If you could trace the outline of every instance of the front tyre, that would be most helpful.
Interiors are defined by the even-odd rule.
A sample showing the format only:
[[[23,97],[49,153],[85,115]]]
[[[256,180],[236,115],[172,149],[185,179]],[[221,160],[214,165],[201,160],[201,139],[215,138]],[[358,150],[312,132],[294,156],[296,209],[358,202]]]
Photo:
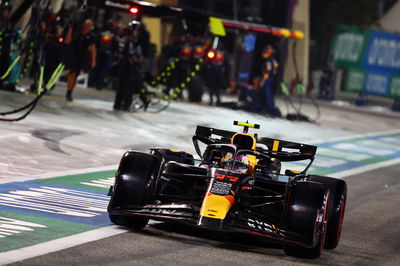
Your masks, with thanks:
[[[108,207],[110,221],[115,224],[133,228],[140,229],[147,225],[149,219],[139,215],[124,215],[120,212],[127,209],[140,209],[145,205],[151,203],[154,199],[155,189],[159,171],[160,169],[160,161],[156,156],[136,151],[129,151],[124,154],[121,160],[115,179],[115,184],[110,191],[111,198]]]

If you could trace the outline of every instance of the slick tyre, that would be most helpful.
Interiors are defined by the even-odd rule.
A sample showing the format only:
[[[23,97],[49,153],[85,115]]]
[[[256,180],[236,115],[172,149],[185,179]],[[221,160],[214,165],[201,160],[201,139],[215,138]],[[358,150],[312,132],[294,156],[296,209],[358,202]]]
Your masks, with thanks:
[[[160,161],[156,156],[144,153],[133,151],[128,151],[123,155],[116,175],[114,188],[111,194],[111,198],[108,207],[110,221],[115,224],[136,228],[143,228],[148,223],[149,219],[141,216],[122,215],[118,213],[120,210],[140,208],[153,201],[154,197],[156,183],[160,166]]]
[[[313,176],[309,176],[308,180],[322,183],[329,189],[330,193],[330,197],[328,205],[328,219],[326,236],[324,248],[327,249],[334,249],[338,246],[340,239],[342,229],[343,225],[344,217],[347,195],[347,186],[345,181],[338,179],[329,177],[321,176]]]
[[[149,218],[145,217],[135,216],[126,216],[109,214],[109,218],[111,222],[117,225],[119,225],[129,227],[135,229],[141,229],[145,227],[148,223],[149,222]]]
[[[285,231],[301,236],[309,243],[310,247],[305,247],[293,244],[284,244],[284,250],[287,255],[304,258],[313,259],[320,257],[323,249],[326,229],[327,209],[327,205],[329,197],[329,191],[322,184],[311,182],[298,182],[298,183],[289,188],[285,205],[285,210],[286,216],[284,220]]]

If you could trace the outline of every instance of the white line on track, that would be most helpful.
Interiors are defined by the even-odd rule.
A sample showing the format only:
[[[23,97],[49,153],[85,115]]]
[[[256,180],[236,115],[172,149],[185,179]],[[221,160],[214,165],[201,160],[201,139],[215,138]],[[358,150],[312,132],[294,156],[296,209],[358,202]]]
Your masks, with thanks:
[[[0,265],[6,264],[19,261],[69,248],[78,245],[98,240],[130,231],[117,226],[108,226],[105,227],[78,234],[66,237],[27,247],[1,253],[0,254]],[[103,171],[117,169],[117,165],[100,167],[50,173],[31,176],[25,176],[14,178],[4,178],[0,179],[0,184],[5,183],[48,178],[66,175],[71,175],[90,172]],[[400,163],[400,158],[395,159],[364,166],[335,173],[329,176],[337,178],[344,178],[349,176],[366,172]],[[345,140],[355,138],[369,137],[382,135],[386,135],[400,133],[400,130],[391,130],[391,131],[372,133],[356,135],[338,138],[333,140],[327,140],[326,142]],[[151,221],[150,224],[154,224],[158,222]]]
[[[118,226],[107,226],[107,227],[96,229],[82,233],[49,241],[35,245],[6,252],[0,253],[0,265],[3,265],[27,259],[38,256],[43,255],[72,247],[81,244],[98,240],[104,238],[109,237],[123,233],[129,231],[126,229],[124,229]]]
[[[82,174],[92,172],[94,172],[112,170],[116,170],[118,167],[118,165],[112,165],[108,166],[90,168],[80,169],[61,171],[47,173],[32,175],[28,175],[17,177],[12,177],[0,178],[0,184],[8,183],[13,182],[20,182],[38,179],[44,179],[63,176],[70,175]]]
[[[38,244],[31,246],[9,251],[0,253],[0,265],[3,265],[15,262],[20,261],[39,256],[69,248],[79,245],[109,237],[124,233],[129,231],[129,229],[114,225],[104,227],[66,237],[61,238]],[[150,225],[161,223],[156,221],[150,221],[149,224]]]

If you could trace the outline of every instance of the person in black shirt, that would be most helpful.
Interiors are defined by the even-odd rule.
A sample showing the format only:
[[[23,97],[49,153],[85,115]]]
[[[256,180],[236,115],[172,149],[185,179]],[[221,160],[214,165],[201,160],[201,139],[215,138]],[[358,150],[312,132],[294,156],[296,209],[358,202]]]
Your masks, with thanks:
[[[225,53],[220,49],[217,50],[213,50],[208,52],[205,63],[203,67],[202,74],[205,84],[209,90],[209,105],[213,105],[215,101],[217,106],[221,104],[220,97],[220,93],[226,86],[225,76],[226,72],[225,59]],[[212,58],[208,57],[212,54]]]
[[[140,22],[136,21],[131,21],[126,29],[126,39],[118,65],[119,74],[118,83],[114,105],[114,110],[120,110],[129,111],[133,100],[133,94],[140,94],[141,99],[147,109],[147,103],[146,94],[141,92],[143,88],[143,80],[141,70],[142,65],[144,60],[142,47],[139,42],[139,28]]]
[[[82,70],[88,70],[94,68],[96,64],[96,50],[95,39],[92,33],[93,27],[94,25],[92,19],[86,19],[79,33],[74,34],[72,27],[68,32],[65,43],[70,44],[71,46],[71,50],[69,66],[70,71],[67,78],[67,92],[66,97],[67,101],[73,101],[72,93],[77,81],[77,77]]]

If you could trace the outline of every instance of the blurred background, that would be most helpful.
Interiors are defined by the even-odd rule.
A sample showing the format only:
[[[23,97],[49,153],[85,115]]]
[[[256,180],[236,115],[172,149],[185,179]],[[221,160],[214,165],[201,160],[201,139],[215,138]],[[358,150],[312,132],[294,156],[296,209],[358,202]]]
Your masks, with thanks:
[[[76,86],[115,91],[114,110],[131,111],[140,108],[146,109],[154,103],[184,100],[243,109],[272,116],[282,116],[282,111],[275,105],[275,97],[284,97],[292,106],[293,98],[318,99],[324,101],[348,99],[360,106],[368,105],[370,99],[385,99],[394,112],[400,110],[398,98],[400,94],[400,43],[399,26],[396,20],[400,11],[400,3],[395,0],[348,1],[286,0],[206,0],[202,1],[186,0],[117,1],[89,0],[51,1],[39,0],[2,0],[1,5],[0,30],[0,69],[2,89],[27,93],[40,93],[43,89],[50,90],[56,85],[64,84],[67,88],[65,97],[67,101],[73,101],[73,91]],[[306,119],[298,114],[291,119]]]

